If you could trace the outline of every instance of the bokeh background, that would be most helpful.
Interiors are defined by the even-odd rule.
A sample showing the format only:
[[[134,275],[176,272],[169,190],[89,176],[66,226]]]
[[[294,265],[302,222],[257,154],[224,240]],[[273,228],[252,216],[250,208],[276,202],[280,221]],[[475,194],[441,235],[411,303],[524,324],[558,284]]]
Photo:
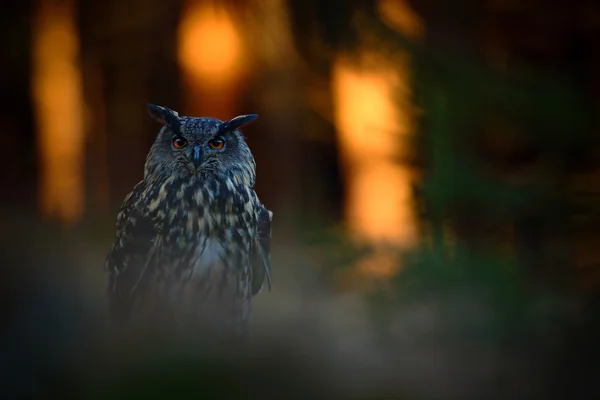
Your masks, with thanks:
[[[383,398],[418,399],[593,398],[598,394],[597,307],[600,278],[600,161],[598,157],[598,113],[600,109],[600,5],[594,0],[567,1],[459,0],[447,3],[425,0],[144,0],[24,0],[4,3],[0,36],[2,45],[0,115],[2,142],[0,185],[3,339],[0,346],[2,396],[126,398],[191,395],[212,398]],[[116,345],[106,339],[104,258],[114,236],[114,219],[123,198],[142,177],[144,158],[160,127],[147,115],[146,103],[162,104],[183,114],[228,119],[240,114],[259,113],[259,120],[243,130],[258,163],[257,193],[275,216],[273,231],[273,291],[257,296],[253,321],[253,352],[218,358],[198,343],[183,346],[174,339],[142,337]]]

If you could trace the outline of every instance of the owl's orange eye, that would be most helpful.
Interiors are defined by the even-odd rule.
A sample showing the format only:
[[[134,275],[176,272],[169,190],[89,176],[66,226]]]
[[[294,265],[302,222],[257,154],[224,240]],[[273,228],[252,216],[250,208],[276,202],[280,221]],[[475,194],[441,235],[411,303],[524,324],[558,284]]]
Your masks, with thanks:
[[[187,140],[184,138],[179,136],[175,136],[177,137],[173,138],[173,145],[176,149],[180,149],[186,146],[187,144]]]
[[[223,148],[225,143],[226,142],[222,139],[220,138],[217,138],[210,140],[208,143],[211,148],[216,149],[218,150]]]

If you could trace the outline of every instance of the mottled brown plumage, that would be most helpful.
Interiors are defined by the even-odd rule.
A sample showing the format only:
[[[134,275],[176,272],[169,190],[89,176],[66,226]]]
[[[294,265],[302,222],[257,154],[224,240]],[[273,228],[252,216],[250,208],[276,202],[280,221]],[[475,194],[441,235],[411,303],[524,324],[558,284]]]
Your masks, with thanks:
[[[266,277],[270,290],[270,241],[272,213],[263,206],[255,192],[255,161],[238,128],[254,119],[255,115],[240,116],[225,122],[210,118],[180,117],[176,112],[164,107],[149,105],[150,115],[164,125],[147,157],[143,179],[125,199],[117,217],[115,241],[104,265],[109,272],[110,313],[113,323],[148,322],[160,321],[201,334],[210,331],[221,333],[232,331],[238,334],[246,331],[253,296],[259,292]]]

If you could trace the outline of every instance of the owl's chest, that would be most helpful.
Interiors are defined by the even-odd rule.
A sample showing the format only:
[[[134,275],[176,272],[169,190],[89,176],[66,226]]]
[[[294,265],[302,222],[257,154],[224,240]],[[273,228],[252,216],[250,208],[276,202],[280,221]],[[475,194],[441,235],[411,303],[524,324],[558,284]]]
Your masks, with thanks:
[[[222,191],[216,194],[212,193],[208,194],[199,190],[192,195],[182,197],[177,195],[170,203],[161,221],[169,242],[175,241],[182,245],[189,245],[193,242],[200,241],[207,237],[228,241],[235,238],[239,232],[251,232],[255,230],[257,223],[256,207],[247,191]]]
[[[250,237],[245,237],[235,241],[223,241],[218,237],[205,236],[198,239],[193,247],[189,249],[188,260],[182,267],[188,270],[191,277],[202,277],[208,274],[214,273],[219,274],[225,272],[234,272],[247,264],[250,251]]]
[[[199,238],[190,246],[185,248],[179,257],[171,259],[163,265],[163,273],[168,277],[163,288],[168,299],[190,305],[207,302],[211,299],[221,301],[225,298],[232,299],[238,295],[238,291],[249,287],[250,273],[248,269],[250,265],[250,248],[248,239],[237,242],[224,242],[220,238],[209,236],[204,236]]]
[[[156,222],[163,245],[163,254],[167,257],[184,257],[190,260],[209,257],[208,254],[222,255],[223,251],[236,248],[246,248],[257,231],[258,218],[256,205],[258,200],[252,188],[226,180],[222,181],[200,182],[194,180],[188,181],[168,181],[157,187],[148,198],[148,209]]]
[[[252,232],[247,230],[235,230],[236,234],[229,233],[231,229],[220,229],[218,235],[213,231],[191,236],[182,236],[172,235],[162,240],[162,244],[160,252],[160,261],[157,265],[157,273],[169,277],[166,282],[172,282],[164,288],[170,295],[175,295],[175,292],[171,293],[172,288],[178,293],[182,287],[187,287],[189,281],[194,282],[194,292],[202,292],[213,287],[229,286],[239,279],[239,273],[244,271],[249,264],[251,250]],[[199,283],[201,287],[197,287]]]
[[[233,312],[241,312],[245,309],[243,300],[247,298],[250,286],[251,273],[249,269],[250,251],[231,242],[224,242],[215,236],[199,236],[195,241],[182,249],[169,255],[163,254],[155,270],[152,290],[157,296],[159,303],[179,321],[183,323],[193,320],[208,318],[212,325],[223,316],[229,316]]]
[[[210,206],[205,207],[201,207],[189,209],[181,208],[175,217],[165,221],[163,235],[165,244],[170,248],[188,253],[205,254],[207,258],[219,255],[231,247],[246,247],[257,231],[257,220],[250,214],[238,214],[222,209],[216,209]]]

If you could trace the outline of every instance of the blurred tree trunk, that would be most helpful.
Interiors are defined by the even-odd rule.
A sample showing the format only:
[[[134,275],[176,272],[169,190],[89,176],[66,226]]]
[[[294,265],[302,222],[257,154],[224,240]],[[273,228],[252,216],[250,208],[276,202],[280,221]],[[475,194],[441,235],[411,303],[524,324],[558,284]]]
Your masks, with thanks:
[[[342,198],[337,160],[337,150],[332,123],[322,116],[329,110],[317,109],[311,102],[311,88],[315,82],[324,78],[310,70],[294,48],[296,38],[291,26],[289,5],[283,0],[251,1],[247,3],[248,13],[244,18],[248,36],[248,45],[254,44],[255,75],[243,101],[249,111],[256,110],[260,115],[260,122],[248,128],[247,140],[257,159],[257,191],[267,206],[272,208],[276,214],[278,226],[294,227],[298,225],[315,224],[323,226],[340,221],[342,209],[340,205]],[[326,100],[332,95],[327,90],[317,93],[318,98]]]
[[[147,116],[146,106],[148,102],[163,104],[175,109],[179,109],[180,103],[178,69],[176,55],[176,35],[181,1],[137,0],[125,2],[110,0],[102,2],[79,0],[79,20],[81,35],[85,98],[89,109],[87,115],[88,142],[87,167],[89,199],[88,209],[103,213],[118,206],[136,182],[142,178],[146,154],[160,127]]]
[[[265,66],[254,82],[255,90],[250,89],[249,94],[260,90],[260,96],[248,95],[245,101],[250,109],[257,109],[260,114],[260,130],[258,126],[248,127],[247,139],[257,159],[257,190],[266,203],[271,205],[277,211],[278,221],[285,224],[308,223],[316,223],[323,226],[340,221],[342,208],[340,204],[342,200],[336,148],[331,123],[325,120],[313,110],[306,107],[308,78],[295,68],[288,70]],[[315,131],[322,134],[323,138],[314,138]]]

